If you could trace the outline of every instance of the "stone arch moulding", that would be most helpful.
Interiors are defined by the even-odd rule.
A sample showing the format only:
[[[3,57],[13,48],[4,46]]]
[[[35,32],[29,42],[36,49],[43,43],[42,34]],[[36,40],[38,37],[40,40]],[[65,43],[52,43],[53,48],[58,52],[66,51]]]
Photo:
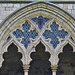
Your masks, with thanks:
[[[12,37],[11,33],[16,30],[17,27],[25,23],[26,21],[31,24],[30,19],[36,17],[37,16],[41,16],[39,15],[44,16],[50,19],[53,19],[52,23],[53,21],[56,22],[59,26],[59,24],[64,27],[66,31],[71,35],[68,36],[73,38],[73,41],[75,41],[75,17],[74,17],[66,11],[65,10],[60,8],[54,4],[49,2],[33,2],[31,3],[30,3],[19,9],[14,12],[7,17],[0,25],[0,48],[1,50],[2,49],[4,44],[5,44],[6,41],[9,36],[9,34],[12,38],[16,39],[13,37]],[[55,61],[56,62],[58,62],[54,60],[57,59],[53,57],[56,57],[53,55],[56,55],[56,51],[57,51],[58,51],[58,47],[57,49],[55,52],[54,50],[50,50],[54,52],[51,52],[55,54],[52,54],[51,58],[52,60],[50,61],[54,64],[51,65],[56,65]],[[1,53],[2,52],[0,49],[0,57],[0,59],[2,54]],[[33,46],[35,43],[37,42],[33,43]],[[74,42],[73,44],[75,44]],[[26,62],[25,64],[27,64]],[[27,54],[27,51],[26,52]]]

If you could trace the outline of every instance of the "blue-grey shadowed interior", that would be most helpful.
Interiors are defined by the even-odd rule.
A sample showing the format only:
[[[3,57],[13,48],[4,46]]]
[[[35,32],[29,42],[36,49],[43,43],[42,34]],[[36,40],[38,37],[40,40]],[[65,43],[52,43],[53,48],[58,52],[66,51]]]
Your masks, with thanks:
[[[24,22],[26,23],[22,25],[24,32],[22,32],[22,31],[18,29],[12,33],[17,37],[15,38],[20,38],[24,37],[21,42],[23,45],[24,43],[25,48],[27,48],[30,42],[29,38],[30,39],[31,38],[35,39],[38,34],[37,35],[36,31],[32,31],[28,32],[31,26],[27,23],[29,22]]]
[[[44,37],[45,37],[45,39],[51,38],[51,42],[50,43],[53,45],[54,49],[57,47],[58,44],[59,44],[59,41],[58,38],[56,37],[63,38],[64,40],[65,36],[67,36],[69,34],[65,30],[62,30],[60,31],[58,30],[59,25],[56,24],[56,22],[53,22],[52,25],[50,27],[51,28],[51,31],[48,30],[45,30],[45,32],[43,34]],[[51,32],[52,31],[52,32]]]
[[[32,20],[38,25],[39,29],[42,29],[44,24],[49,20],[48,18],[44,18],[41,16],[37,17],[39,18],[33,18]]]

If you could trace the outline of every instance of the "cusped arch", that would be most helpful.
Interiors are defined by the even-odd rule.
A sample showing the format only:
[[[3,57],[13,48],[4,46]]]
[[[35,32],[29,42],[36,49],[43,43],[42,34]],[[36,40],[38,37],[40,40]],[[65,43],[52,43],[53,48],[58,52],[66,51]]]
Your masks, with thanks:
[[[20,45],[13,39],[10,39],[9,41],[5,43],[1,49],[2,50],[1,53],[2,54],[9,51],[7,51],[7,50],[10,45],[13,44],[17,46],[18,50],[18,52],[22,53],[22,59],[21,59],[24,65],[26,62],[26,51],[24,51]],[[2,60],[3,62],[3,59]]]
[[[71,47],[72,45],[73,51],[74,53],[75,51],[75,44],[70,40],[66,40],[66,41],[58,51],[56,51],[56,54],[59,55],[61,53],[63,53],[63,47],[67,45],[68,43]]]
[[[2,67],[0,68],[0,74],[2,75],[2,74],[9,74],[9,73],[12,74],[14,72],[15,75],[16,73],[19,70],[21,74],[22,73],[23,74],[23,68],[22,65],[24,64],[22,63],[21,58],[22,58],[22,54],[20,52],[18,52],[18,47],[14,43],[11,43],[7,49],[7,52],[3,53],[3,58],[4,60],[2,64]],[[14,66],[14,68],[15,70],[14,71],[12,67]],[[13,71],[12,73],[10,71]],[[6,71],[4,72],[4,70]],[[12,61],[12,60],[14,60]],[[17,68],[19,68],[17,69]],[[12,65],[11,65],[12,64]],[[7,68],[6,67],[7,67]],[[6,69],[5,68],[6,68]],[[20,69],[20,70],[19,69]],[[8,70],[9,70],[9,71]],[[16,72],[15,72],[16,71]]]
[[[36,48],[37,45],[41,42],[45,47],[45,52],[48,52],[52,55],[53,55],[53,51],[51,50],[49,46],[44,40],[40,39],[38,40],[36,41],[38,42],[34,42],[31,49],[28,49],[27,54],[27,63],[29,64],[30,63],[32,59],[31,60],[30,55],[32,52],[36,52],[35,48]],[[50,63],[51,62],[51,58],[49,58]],[[51,57],[52,57],[52,56],[51,56]]]
[[[8,16],[0,25],[0,44],[1,48],[2,48],[8,37],[17,27],[23,24],[27,21],[29,21],[29,17],[31,20],[31,18],[42,15],[43,16],[44,16],[50,19],[54,19],[52,20],[54,21],[58,24],[59,24],[65,28],[68,33],[69,31],[70,35],[74,40],[75,42],[75,17],[74,17],[63,9],[62,9],[54,4],[49,2],[33,2],[29,4],[28,4],[21,8],[17,10]],[[54,54],[52,55],[51,60],[53,62],[50,62],[54,64],[52,65],[54,65],[59,61],[56,60],[56,62],[55,64],[55,59],[56,59],[59,59],[55,56],[57,56],[56,51],[53,51]],[[27,61],[28,58],[26,56],[26,62],[23,64],[27,64],[28,62],[27,63],[28,59]],[[57,52],[59,51],[58,49]],[[51,54],[51,51],[50,52]]]
[[[70,45],[73,50],[74,53],[75,51],[75,44],[74,44],[69,40],[67,40],[58,51],[55,52],[57,61],[56,63],[57,65],[59,61],[59,57],[58,57],[62,52],[63,54],[63,50],[65,46],[69,44],[69,47]]]
[[[74,63],[75,61],[73,61],[75,57],[75,53],[73,53],[73,48],[68,42],[63,48],[63,52],[58,55],[59,59],[58,65],[57,74],[61,74],[60,75],[63,73],[64,74],[70,74],[68,73],[72,74],[74,73],[73,67],[74,69]],[[69,66],[68,64],[69,62]],[[69,71],[70,72],[68,72],[68,71]]]
[[[45,46],[40,41],[39,44],[35,47],[36,52],[32,52],[30,56],[32,58],[32,61],[30,63],[29,75],[31,74],[33,75],[33,74],[36,74],[36,71],[37,69],[36,68],[38,68],[39,72],[41,68],[42,72],[41,74],[43,74],[43,70],[45,74],[45,67],[47,71],[48,68],[47,74],[49,74],[50,75],[51,74],[51,69],[50,66],[51,65],[49,61],[49,58],[50,58],[50,53],[49,52],[45,52]],[[39,73],[38,71],[37,73]],[[50,73],[48,73],[49,71]],[[43,66],[44,65],[44,67]],[[47,66],[49,66],[47,67]],[[33,71],[35,71],[33,72]],[[41,65],[40,64],[41,64]],[[37,65],[37,66],[36,65]],[[40,66],[39,65],[40,65]],[[35,70],[34,69],[35,69]]]

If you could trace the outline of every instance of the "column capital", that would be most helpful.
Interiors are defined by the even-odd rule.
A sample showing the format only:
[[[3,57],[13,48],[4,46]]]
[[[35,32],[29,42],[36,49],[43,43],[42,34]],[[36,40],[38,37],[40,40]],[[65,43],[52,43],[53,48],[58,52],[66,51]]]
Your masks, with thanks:
[[[29,70],[30,65],[23,65],[23,69],[25,70]]]
[[[28,73],[30,65],[23,65],[24,73],[24,75],[28,75]]]
[[[51,66],[51,69],[54,71],[56,71],[58,66],[56,64],[55,66]]]
[[[59,66],[55,65],[52,65],[51,67],[52,71],[52,75],[56,75],[57,67]]]

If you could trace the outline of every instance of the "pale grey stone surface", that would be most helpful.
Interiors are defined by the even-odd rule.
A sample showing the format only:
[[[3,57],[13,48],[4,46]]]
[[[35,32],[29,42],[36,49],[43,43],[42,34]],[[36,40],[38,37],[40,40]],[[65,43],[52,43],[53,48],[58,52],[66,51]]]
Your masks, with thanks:
[[[72,10],[72,14],[74,14],[75,16],[75,10]]]
[[[74,10],[75,8],[75,3],[74,5]]]
[[[2,3],[1,6],[3,7],[7,7],[9,5],[6,3]]]
[[[68,4],[68,9],[72,9],[73,8],[73,4]]]
[[[13,7],[13,3],[8,3],[8,7]]]
[[[20,7],[20,6],[19,2],[18,4],[14,4],[14,7]]]
[[[16,10],[21,7],[27,4],[25,3],[0,3],[0,22],[1,24],[2,20],[4,20],[8,15]],[[63,4],[55,4],[58,6],[66,10],[73,15],[75,15],[75,4],[65,4],[61,3]]]

